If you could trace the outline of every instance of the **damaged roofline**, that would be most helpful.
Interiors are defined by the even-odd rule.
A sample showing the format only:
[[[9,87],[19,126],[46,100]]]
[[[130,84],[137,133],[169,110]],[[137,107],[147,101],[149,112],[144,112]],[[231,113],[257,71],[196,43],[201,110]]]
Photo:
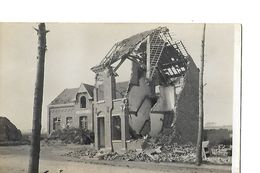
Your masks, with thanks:
[[[146,70],[146,76],[148,80],[153,80],[155,76],[159,74],[168,84],[172,83],[174,78],[184,75],[186,70],[187,60],[190,56],[182,42],[183,41],[173,41],[173,39],[169,32],[169,29],[165,27],[159,27],[153,30],[140,33],[116,43],[111,49],[101,63],[91,68],[91,70],[97,74],[103,71],[107,68],[110,68],[115,75],[116,72],[126,59],[128,59],[138,64],[142,69]],[[120,62],[114,67],[111,65],[120,60]],[[170,54],[164,51],[165,47],[169,49],[165,51],[170,51]],[[175,54],[174,57],[168,57],[173,55],[171,54]],[[163,58],[164,60],[160,60]]]
[[[157,31],[167,32],[168,30],[168,28],[164,27],[158,27],[158,28],[140,33],[139,33],[121,41],[114,44],[113,46],[107,54],[102,60],[99,64],[91,68],[92,71],[96,73],[97,73],[104,70],[101,70],[107,67],[110,66],[117,61],[121,59],[129,56],[133,51],[135,49],[142,43],[145,41],[146,41],[147,37]]]

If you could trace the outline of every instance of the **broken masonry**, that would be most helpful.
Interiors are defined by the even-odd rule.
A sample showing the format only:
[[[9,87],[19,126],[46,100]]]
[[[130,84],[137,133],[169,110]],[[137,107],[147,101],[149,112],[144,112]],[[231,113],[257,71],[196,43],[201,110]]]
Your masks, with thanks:
[[[174,40],[167,27],[158,27],[158,28],[140,33],[116,43],[111,49],[102,61],[91,69],[96,75],[93,96],[94,97],[93,104],[95,143],[96,150],[103,148],[107,150],[114,151],[124,150],[136,148],[135,143],[130,140],[147,135],[156,136],[165,128],[175,128],[175,133],[179,135],[182,142],[190,142],[195,144],[197,137],[199,105],[198,91],[199,89],[199,71],[190,55],[181,41]],[[132,73],[129,81],[117,83],[116,81],[117,71],[126,60],[132,61]]]

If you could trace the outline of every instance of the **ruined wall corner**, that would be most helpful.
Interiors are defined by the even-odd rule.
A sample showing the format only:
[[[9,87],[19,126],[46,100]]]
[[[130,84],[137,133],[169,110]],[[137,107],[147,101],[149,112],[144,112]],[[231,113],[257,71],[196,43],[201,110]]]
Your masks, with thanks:
[[[196,65],[192,59],[190,57],[188,64],[187,72],[186,73],[184,77],[184,81],[183,88],[178,98],[178,100],[176,104],[176,132],[180,137],[180,142],[183,143],[191,143],[196,144],[198,132],[198,126],[199,104],[199,71]]]

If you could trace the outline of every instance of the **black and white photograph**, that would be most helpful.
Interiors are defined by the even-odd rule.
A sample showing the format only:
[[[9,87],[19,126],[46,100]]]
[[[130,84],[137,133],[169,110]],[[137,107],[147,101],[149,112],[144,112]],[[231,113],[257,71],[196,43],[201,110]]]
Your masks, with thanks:
[[[89,172],[112,173],[161,173],[165,172],[182,173],[225,173],[238,172],[240,160],[240,114],[239,109],[240,95],[237,91],[240,71],[242,24],[228,23],[100,23],[92,23],[22,22],[18,23],[0,22],[0,173],[84,173]]]

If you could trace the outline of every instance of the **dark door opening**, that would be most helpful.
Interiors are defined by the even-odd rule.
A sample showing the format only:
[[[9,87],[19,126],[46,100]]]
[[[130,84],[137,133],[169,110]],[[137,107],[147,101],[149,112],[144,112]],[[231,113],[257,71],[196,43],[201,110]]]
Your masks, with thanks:
[[[121,140],[121,120],[120,116],[112,116],[112,140]]]
[[[101,148],[105,147],[105,130],[104,117],[98,117],[97,119],[98,123],[97,121],[98,125],[98,144],[99,148]]]

